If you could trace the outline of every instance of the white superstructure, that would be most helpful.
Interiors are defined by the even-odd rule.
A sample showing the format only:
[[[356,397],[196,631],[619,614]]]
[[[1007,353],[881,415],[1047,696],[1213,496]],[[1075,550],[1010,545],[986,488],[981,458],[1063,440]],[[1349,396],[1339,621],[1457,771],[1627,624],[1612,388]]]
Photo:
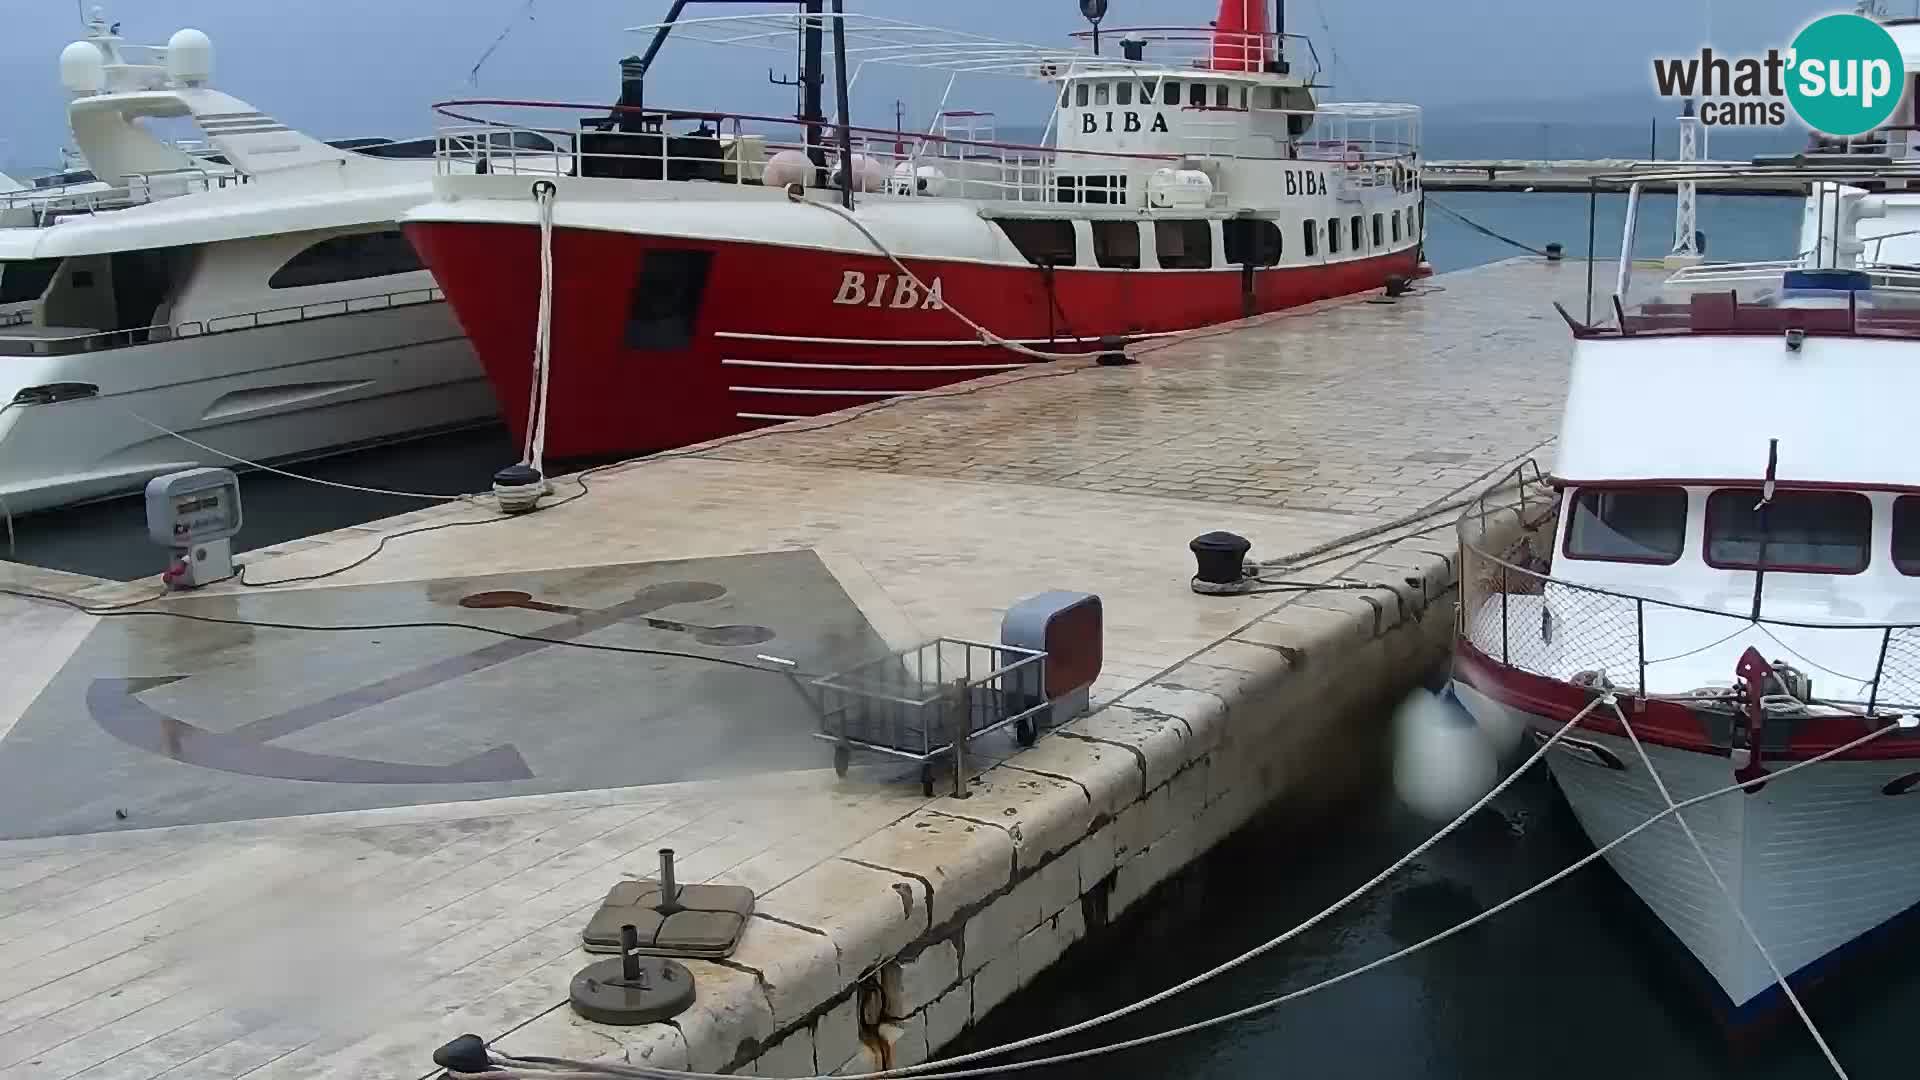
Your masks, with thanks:
[[[164,428],[248,460],[285,459],[482,420],[496,407],[461,331],[394,220],[428,196],[435,163],[396,143],[367,148],[399,152],[388,158],[333,146],[292,129],[244,101],[211,88],[212,50],[204,34],[185,29],[139,62],[97,14],[89,38],[69,46],[60,59],[72,133],[95,180],[67,190],[35,189],[0,198],[0,211],[39,223],[0,229],[0,496],[13,514],[137,489],[151,476],[185,467],[231,462],[159,430]],[[165,142],[151,127],[166,122],[193,124],[200,144]]]

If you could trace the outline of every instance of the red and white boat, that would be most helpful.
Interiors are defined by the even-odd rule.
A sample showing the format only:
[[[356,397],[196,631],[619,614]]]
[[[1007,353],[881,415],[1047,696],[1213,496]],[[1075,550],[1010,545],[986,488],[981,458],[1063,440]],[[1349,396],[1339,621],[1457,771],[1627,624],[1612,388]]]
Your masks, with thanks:
[[[550,205],[552,282],[545,450],[567,458],[653,451],[911,393],[1032,363],[1038,353],[1088,352],[1383,285],[1421,270],[1420,110],[1410,105],[1317,104],[1310,44],[1270,29],[1264,0],[1224,0],[1213,28],[1105,28],[1073,49],[1042,49],[865,16],[827,14],[812,0],[796,14],[674,18],[657,26],[647,58],[627,65],[619,106],[487,101],[442,104],[463,126],[446,134],[450,146],[467,147],[475,129],[525,131],[564,141],[571,151],[559,176],[507,158],[481,175],[441,175],[434,199],[403,222],[477,348],[505,413],[524,439],[541,314],[543,206]],[[802,52],[799,118],[654,108],[641,97],[647,70],[669,33],[710,67],[713,45]],[[846,85],[866,68],[932,69],[948,83],[934,121],[921,133],[846,124]],[[990,115],[951,107],[956,76],[1013,75],[1050,83],[1053,108],[1044,136],[1027,143],[995,139]],[[840,85],[838,125],[819,106],[819,85]],[[513,105],[533,120],[499,119]]]
[[[1593,706],[1545,758],[1581,827],[1618,873],[1709,974],[1735,1024],[1760,1019],[1785,1000],[1781,985],[1811,981],[1920,906],[1920,499],[1920,465],[1886,433],[1905,429],[1920,376],[1920,270],[1916,270],[1920,161],[1880,158],[1638,176],[1645,183],[1766,177],[1810,184],[1801,260],[1688,267],[1666,277],[1646,302],[1630,301],[1632,262],[1620,264],[1615,304],[1604,318],[1566,316],[1576,340],[1556,465],[1545,483],[1523,485],[1525,505],[1490,512],[1484,502],[1461,521],[1462,599],[1453,690],[1484,730],[1530,735],[1534,748]],[[1743,784],[1627,836],[1670,805]],[[1625,252],[1632,253],[1632,192]]]

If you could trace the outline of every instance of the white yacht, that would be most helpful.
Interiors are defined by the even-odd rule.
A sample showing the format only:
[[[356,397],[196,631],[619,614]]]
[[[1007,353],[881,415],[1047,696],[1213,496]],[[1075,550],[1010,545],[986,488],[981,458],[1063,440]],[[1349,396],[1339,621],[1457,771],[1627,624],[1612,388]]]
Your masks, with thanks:
[[[92,178],[0,196],[0,212],[29,213],[33,223],[0,230],[0,500],[12,515],[135,490],[155,475],[196,465],[295,459],[481,421],[495,414],[495,401],[460,327],[394,219],[431,195],[434,146],[350,140],[353,150],[305,136],[245,102],[208,87],[213,51],[204,33],[182,29],[162,48],[128,47],[97,13],[87,39],[70,44],[60,57],[72,131]],[[203,140],[197,146],[162,140],[153,124],[191,122]],[[552,148],[529,143],[520,150],[535,156]]]

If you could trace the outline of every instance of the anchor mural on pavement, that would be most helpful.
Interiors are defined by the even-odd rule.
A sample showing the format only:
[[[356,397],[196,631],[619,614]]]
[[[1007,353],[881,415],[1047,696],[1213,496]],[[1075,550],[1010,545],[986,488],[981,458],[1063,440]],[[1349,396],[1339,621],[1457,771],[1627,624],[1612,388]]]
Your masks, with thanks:
[[[209,731],[163,712],[138,698],[143,691],[185,679],[186,675],[95,679],[87,689],[88,712],[105,732],[130,745],[187,764],[258,777],[333,783],[396,784],[506,782],[533,778],[534,774],[516,747],[506,743],[448,765],[412,764],[319,753],[272,745],[273,740],[542,650],[625,621],[638,621],[653,628],[690,634],[702,644],[724,646],[756,645],[775,636],[769,628],[749,625],[705,626],[649,617],[663,607],[716,599],[726,594],[725,587],[705,582],[667,582],[643,587],[631,600],[596,610],[542,602],[523,592],[483,592],[460,600],[468,608],[516,607],[572,615],[570,619],[539,631],[543,641],[505,640],[245,724],[227,733]]]

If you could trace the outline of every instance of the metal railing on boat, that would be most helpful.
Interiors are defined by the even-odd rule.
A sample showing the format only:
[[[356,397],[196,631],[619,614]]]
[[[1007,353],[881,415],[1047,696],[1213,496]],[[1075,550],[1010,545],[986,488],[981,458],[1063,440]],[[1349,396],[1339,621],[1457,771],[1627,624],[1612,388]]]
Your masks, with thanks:
[[[1227,206],[1233,197],[1231,178],[1217,167],[1219,163],[1298,161],[1341,163],[1348,183],[1364,186],[1407,185],[1417,173],[1420,111],[1416,106],[1361,102],[1328,104],[1311,110],[1181,106],[1198,114],[1221,113],[1221,119],[1187,118],[1178,153],[1140,153],[1086,149],[857,126],[849,128],[858,189],[865,191],[1055,205],[1146,205],[1140,177],[1163,168],[1200,168],[1213,179],[1212,205]],[[594,103],[459,99],[434,106],[450,122],[436,134],[436,159],[442,176],[472,172],[517,175],[687,180],[760,187],[777,154],[794,150],[822,163],[829,176],[839,175],[841,154],[832,124],[809,125],[792,117],[718,111],[612,106]],[[486,109],[556,110],[589,113],[575,129],[478,115]],[[1117,180],[1090,198],[1084,180],[1088,178],[1134,178],[1125,197]],[[557,145],[552,155],[529,155],[516,149],[532,136]],[[1297,140],[1286,134],[1298,119],[1315,137]],[[697,124],[693,131],[671,132],[673,124]],[[618,130],[623,121],[644,130]]]
[[[1728,688],[1665,674],[1667,670],[1713,671],[1730,681],[1739,653],[1757,640],[1797,662],[1809,652],[1861,660],[1864,669],[1845,673],[1812,663],[1823,701],[1864,708],[1868,711],[1920,711],[1920,622],[1822,621],[1754,616],[1743,595],[1737,612],[1569,581],[1551,572],[1560,506],[1557,494],[1531,460],[1515,468],[1463,512],[1457,526],[1461,558],[1459,636],[1488,661],[1516,672],[1595,689],[1610,688],[1632,696],[1683,696]],[[1662,669],[1682,661],[1689,662],[1681,669]]]
[[[278,325],[443,302],[445,298],[439,287],[430,287],[207,317],[203,319],[61,336],[7,333],[25,322],[0,323],[0,355],[67,355],[229,333]]]

